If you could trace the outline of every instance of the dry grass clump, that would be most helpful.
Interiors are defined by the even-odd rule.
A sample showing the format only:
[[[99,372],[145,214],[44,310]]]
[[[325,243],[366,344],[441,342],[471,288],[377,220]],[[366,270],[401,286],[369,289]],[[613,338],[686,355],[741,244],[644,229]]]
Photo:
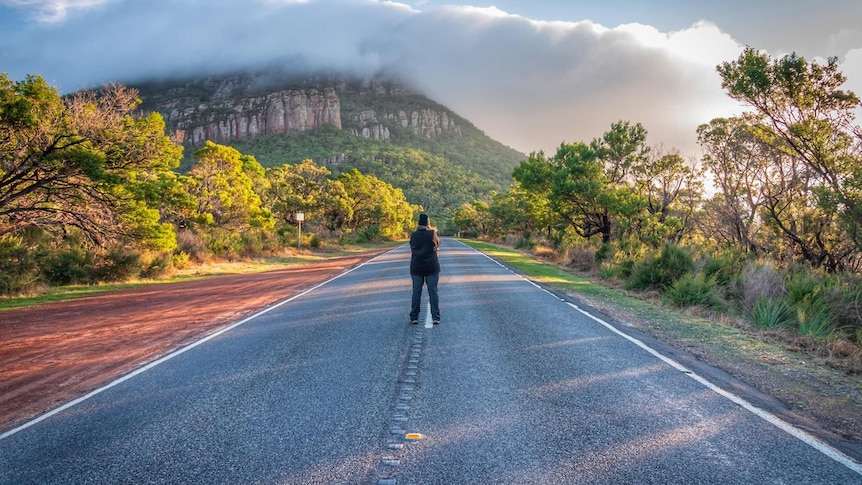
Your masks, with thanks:
[[[556,251],[552,248],[544,245],[537,245],[533,248],[532,252],[535,256],[544,259],[552,261],[556,261],[558,259],[558,255]]]
[[[784,298],[785,294],[784,278],[771,263],[749,263],[744,270],[740,281],[742,301],[744,308],[749,311],[755,309],[759,302],[766,301],[778,301]]]
[[[580,271],[587,272],[591,272],[595,270],[597,265],[596,260],[596,250],[591,247],[576,247],[568,250],[566,255],[567,265]]]

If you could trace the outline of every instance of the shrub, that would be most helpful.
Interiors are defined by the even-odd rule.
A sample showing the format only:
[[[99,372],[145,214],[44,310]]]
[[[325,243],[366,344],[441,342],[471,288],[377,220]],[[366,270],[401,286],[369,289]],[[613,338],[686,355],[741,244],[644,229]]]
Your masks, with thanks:
[[[629,259],[623,259],[617,263],[607,262],[602,263],[599,269],[599,274],[602,278],[609,279],[620,279],[625,280],[631,276],[635,264],[633,260]]]
[[[524,237],[521,237],[516,240],[514,244],[514,249],[521,250],[530,250],[533,248],[534,244],[532,240],[533,239],[528,236]]]
[[[753,263],[749,263],[746,267],[741,277],[739,294],[745,310],[751,311],[761,300],[784,300],[785,294],[784,279],[772,265],[768,263],[759,264]]]
[[[167,252],[151,253],[142,264],[140,271],[140,277],[145,278],[157,278],[169,273],[167,272],[173,268],[173,257]]]
[[[595,255],[596,251],[591,247],[575,247],[568,250],[568,265],[581,271],[592,271],[596,266],[598,260]]]
[[[184,269],[189,267],[190,263],[190,255],[183,251],[179,251],[172,254],[171,259],[171,266],[178,269]]]
[[[316,234],[312,234],[308,242],[308,246],[313,249],[319,249],[323,246],[323,242]]]
[[[614,248],[611,244],[607,243],[603,243],[595,252],[594,257],[596,262],[599,263],[610,260],[614,254]]]
[[[669,287],[682,276],[694,269],[694,262],[692,256],[684,249],[672,244],[666,244],[658,257],[650,258],[635,266],[630,277],[626,281],[626,288],[631,289],[643,289],[654,288],[662,290]]]
[[[77,283],[85,283],[90,281],[93,276],[93,255],[80,248],[74,247],[55,252],[47,256],[43,262],[42,269],[43,275],[46,281],[53,285],[67,285]]]
[[[206,244],[208,250],[215,256],[227,258],[234,258],[238,256],[243,249],[242,235],[231,231],[217,229],[212,232]]]
[[[206,250],[206,244],[202,237],[201,237],[189,229],[185,229],[177,232],[177,250],[178,252],[187,254],[192,259],[200,261],[203,259],[203,254]]]
[[[142,269],[141,256],[137,251],[120,247],[116,247],[108,251],[101,262],[93,272],[93,279],[100,281],[124,281],[139,275]]]
[[[792,317],[791,310],[783,300],[774,300],[766,298],[761,298],[754,303],[751,312],[751,321],[755,327],[763,329],[786,327],[790,324]]]
[[[552,248],[545,245],[536,245],[532,250],[532,254],[537,257],[549,260],[554,260],[558,257],[556,251]]]
[[[358,243],[366,243],[381,240],[381,236],[380,227],[377,225],[371,225],[361,230],[357,231],[356,230],[357,240]],[[307,247],[307,245],[303,243],[303,247]]]
[[[796,322],[800,333],[810,337],[817,341],[824,341],[835,332],[834,321],[831,308],[823,286],[819,286],[822,282],[810,281],[804,285],[787,285],[796,287],[789,292],[788,298],[796,311]],[[796,298],[800,300],[792,301]]]
[[[261,255],[265,252],[265,242],[264,235],[257,231],[248,231],[241,234],[239,244],[242,246],[240,251],[244,257],[253,257]]]
[[[844,310],[840,296],[841,290],[835,291],[833,286],[840,286],[837,277],[820,274],[809,268],[801,266],[788,270],[785,282],[788,303],[794,308],[799,332],[803,335],[810,337],[816,341],[824,341],[837,333],[841,333],[840,327],[844,326],[839,319]]]
[[[820,293],[828,284],[824,277],[816,275],[810,270],[804,267],[796,267],[788,270],[784,285],[789,303],[794,305],[812,297],[817,298],[816,294]]]
[[[717,287],[714,281],[705,277],[703,274],[688,273],[677,280],[663,293],[663,299],[672,304],[679,306],[703,306],[713,308],[721,308],[724,304],[719,296]]]
[[[712,280],[719,286],[726,287],[731,285],[740,275],[745,268],[746,255],[738,251],[732,249],[728,249],[707,257],[701,270],[705,277]]]
[[[858,343],[862,345],[862,279],[858,276],[845,275],[840,281],[830,286],[824,296],[833,318],[833,324],[836,328],[840,328],[847,335]]]
[[[355,233],[346,233],[341,236],[340,240],[340,244],[345,245],[361,244],[361,243],[365,242],[359,234]],[[292,247],[296,247],[295,240],[293,245],[292,243]]]
[[[31,290],[38,285],[40,278],[40,273],[35,255],[28,247],[21,236],[13,235],[5,235],[0,237],[0,294],[11,295],[23,293]]]

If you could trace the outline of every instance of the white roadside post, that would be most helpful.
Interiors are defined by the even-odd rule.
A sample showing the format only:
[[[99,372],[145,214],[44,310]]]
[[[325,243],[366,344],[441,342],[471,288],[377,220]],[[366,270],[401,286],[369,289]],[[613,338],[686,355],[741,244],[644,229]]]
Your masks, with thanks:
[[[302,212],[297,212],[296,215],[296,219],[298,223],[298,239],[297,248],[301,250],[301,230],[302,222],[304,219],[304,213]]]

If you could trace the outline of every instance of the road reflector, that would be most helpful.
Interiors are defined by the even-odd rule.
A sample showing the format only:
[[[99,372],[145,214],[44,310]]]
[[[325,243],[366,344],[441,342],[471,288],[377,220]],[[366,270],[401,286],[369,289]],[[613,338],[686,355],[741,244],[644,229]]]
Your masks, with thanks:
[[[423,434],[417,433],[407,433],[405,436],[406,439],[411,440],[419,440],[424,438]]]

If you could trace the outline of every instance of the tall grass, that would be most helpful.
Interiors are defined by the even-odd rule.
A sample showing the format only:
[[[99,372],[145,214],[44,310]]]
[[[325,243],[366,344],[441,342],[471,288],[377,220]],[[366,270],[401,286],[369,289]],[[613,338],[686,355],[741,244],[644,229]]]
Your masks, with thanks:
[[[791,309],[784,300],[774,300],[766,298],[761,298],[755,302],[750,312],[751,320],[754,326],[761,329],[765,329],[786,328],[791,325],[793,315]]]

